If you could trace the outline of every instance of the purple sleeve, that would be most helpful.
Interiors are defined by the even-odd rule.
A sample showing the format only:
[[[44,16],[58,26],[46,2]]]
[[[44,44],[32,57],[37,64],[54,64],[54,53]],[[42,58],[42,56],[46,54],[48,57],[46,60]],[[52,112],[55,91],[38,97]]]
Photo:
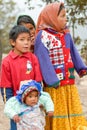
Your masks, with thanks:
[[[79,53],[78,52],[77,48],[76,48],[74,43],[72,39],[70,34],[68,34],[68,36],[67,34],[65,38],[67,45],[67,47],[70,46],[70,50],[72,59],[75,69],[79,75],[82,74],[83,75],[87,74],[87,67],[84,63]],[[82,72],[82,73],[81,74],[81,72]]]

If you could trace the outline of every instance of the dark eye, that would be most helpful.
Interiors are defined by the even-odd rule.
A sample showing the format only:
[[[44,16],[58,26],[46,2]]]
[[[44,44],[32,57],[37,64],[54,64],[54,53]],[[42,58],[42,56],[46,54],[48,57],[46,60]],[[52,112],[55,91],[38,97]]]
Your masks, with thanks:
[[[29,98],[32,98],[32,96],[29,96]]]
[[[32,40],[30,38],[26,40],[28,41],[28,42]]]
[[[29,28],[30,31],[34,29],[32,26],[31,28]]]
[[[22,38],[19,40],[23,41],[25,39]]]

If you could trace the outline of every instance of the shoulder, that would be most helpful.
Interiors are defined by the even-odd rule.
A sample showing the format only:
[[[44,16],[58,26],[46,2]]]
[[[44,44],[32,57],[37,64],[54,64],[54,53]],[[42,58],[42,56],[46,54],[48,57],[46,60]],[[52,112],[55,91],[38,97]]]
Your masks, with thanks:
[[[14,101],[17,101],[16,96],[12,96],[14,97],[9,98],[6,103]]]
[[[40,41],[38,40],[41,40],[49,34],[48,32],[44,30],[40,30],[36,36],[36,40],[39,44]]]
[[[21,106],[22,106],[20,102],[17,100],[16,96],[11,97],[9,100],[8,99],[5,105],[5,107],[6,107],[19,108]]]
[[[30,61],[31,59],[31,63],[32,61],[35,62],[33,61],[37,59],[37,58],[35,54],[31,52],[29,52],[27,53],[27,57]]]
[[[42,34],[43,30],[41,30],[37,33],[36,37],[38,37]]]
[[[2,59],[2,63],[7,62],[9,59],[9,55],[8,55]]]
[[[41,91],[41,96],[39,97],[44,98],[50,98],[50,94],[47,92]]]
[[[6,101],[5,107],[7,105],[16,104],[18,102],[15,96],[12,97]]]
[[[72,39],[72,37],[70,33],[66,33],[65,36],[66,39]]]
[[[11,50],[8,54],[8,55],[5,56],[2,60],[2,64],[5,64],[9,62],[10,60]]]
[[[36,61],[38,59],[37,56],[33,53],[31,53],[31,57],[33,61]]]
[[[8,68],[9,66],[9,56],[10,55],[6,56],[4,59],[3,58],[1,63],[2,67]]]

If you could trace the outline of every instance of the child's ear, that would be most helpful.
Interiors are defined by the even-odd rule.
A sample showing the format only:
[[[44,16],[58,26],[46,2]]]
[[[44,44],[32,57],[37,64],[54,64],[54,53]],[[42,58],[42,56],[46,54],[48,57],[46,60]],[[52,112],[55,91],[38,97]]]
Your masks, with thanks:
[[[14,42],[11,38],[10,41],[11,46],[15,46],[15,40]]]

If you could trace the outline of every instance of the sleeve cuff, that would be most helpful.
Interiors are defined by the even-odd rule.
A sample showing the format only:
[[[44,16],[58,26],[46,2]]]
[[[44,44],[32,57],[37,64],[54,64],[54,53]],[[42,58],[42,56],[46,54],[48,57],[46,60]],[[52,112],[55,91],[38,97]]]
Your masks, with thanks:
[[[87,75],[87,70],[82,70],[79,72],[79,76],[82,77],[85,75]]]

